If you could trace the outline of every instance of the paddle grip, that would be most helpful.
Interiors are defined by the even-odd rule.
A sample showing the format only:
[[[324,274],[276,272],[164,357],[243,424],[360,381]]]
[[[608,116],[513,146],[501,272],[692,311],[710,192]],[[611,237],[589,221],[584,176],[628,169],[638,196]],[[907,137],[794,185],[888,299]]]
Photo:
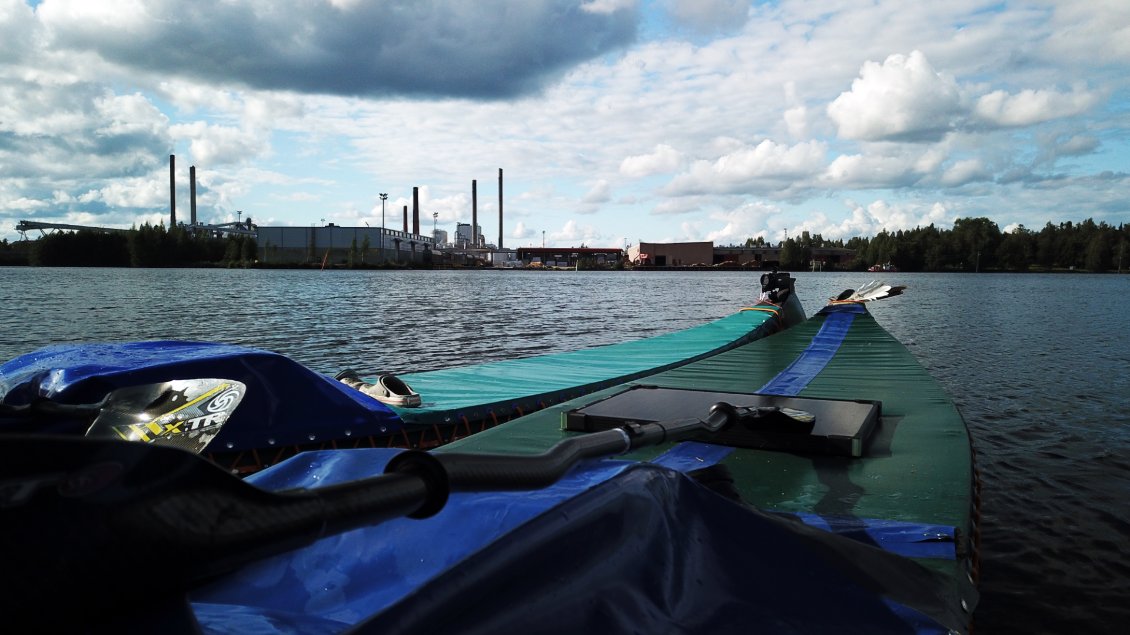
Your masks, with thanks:
[[[545,452],[535,455],[459,454],[442,454],[436,455],[447,472],[453,490],[541,488],[554,483],[580,460],[621,453],[630,448],[622,430],[614,429],[586,435],[571,437],[559,442]]]

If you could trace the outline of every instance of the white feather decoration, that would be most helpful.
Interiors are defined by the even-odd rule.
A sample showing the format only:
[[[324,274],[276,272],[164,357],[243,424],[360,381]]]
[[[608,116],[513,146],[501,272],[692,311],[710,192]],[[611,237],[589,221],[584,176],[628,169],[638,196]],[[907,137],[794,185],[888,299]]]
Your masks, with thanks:
[[[836,298],[831,299],[834,302],[869,302],[899,295],[905,290],[906,286],[892,286],[877,280],[872,280],[855,290],[849,289],[844,291]]]

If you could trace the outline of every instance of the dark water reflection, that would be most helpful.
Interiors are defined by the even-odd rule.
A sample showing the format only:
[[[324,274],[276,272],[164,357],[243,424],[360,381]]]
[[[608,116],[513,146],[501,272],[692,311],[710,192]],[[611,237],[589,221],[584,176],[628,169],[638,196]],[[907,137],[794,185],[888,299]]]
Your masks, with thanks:
[[[887,280],[910,287],[906,297],[870,305],[877,319],[901,340],[950,391],[967,419],[977,449],[984,482],[982,600],[975,630],[980,633],[1119,633],[1130,614],[1126,593],[1130,562],[1130,276],[892,274]],[[313,271],[18,269],[0,269],[0,361],[51,343],[172,338],[233,342],[283,353],[318,371],[333,373],[349,365],[368,375],[379,370],[415,371],[605,344],[682,329],[732,313],[757,295],[756,273],[427,272],[323,272]],[[800,273],[798,290],[809,313],[843,288],[865,283],[868,274]]]

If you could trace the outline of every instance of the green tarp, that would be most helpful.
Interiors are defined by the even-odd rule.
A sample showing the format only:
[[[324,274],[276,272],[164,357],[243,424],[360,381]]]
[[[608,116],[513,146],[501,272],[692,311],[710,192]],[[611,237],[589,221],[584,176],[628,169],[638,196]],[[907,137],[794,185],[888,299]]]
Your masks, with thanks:
[[[405,422],[411,424],[455,424],[463,418],[474,420],[490,417],[509,418],[606,387],[646,376],[715,354],[770,334],[776,330],[779,318],[773,313],[761,310],[742,310],[730,316],[693,328],[650,338],[568,352],[425,372],[400,375],[423,398],[421,407],[395,409]]]
[[[872,434],[863,457],[857,458],[736,448],[721,463],[728,468],[744,501],[763,509],[817,514],[841,518],[863,518],[948,525],[958,528],[967,541],[972,527],[973,470],[970,441],[963,419],[950,398],[904,346],[878,325],[869,313],[856,316],[834,357],[797,396],[802,397],[881,401],[882,421]],[[803,352],[823,324],[823,315],[785,331],[714,356],[631,383],[642,385],[727,392],[756,392]],[[541,452],[570,433],[561,430],[562,413],[623,391],[623,384],[561,404],[446,446],[439,451],[518,453]],[[645,461],[670,448],[662,446],[628,456]]]

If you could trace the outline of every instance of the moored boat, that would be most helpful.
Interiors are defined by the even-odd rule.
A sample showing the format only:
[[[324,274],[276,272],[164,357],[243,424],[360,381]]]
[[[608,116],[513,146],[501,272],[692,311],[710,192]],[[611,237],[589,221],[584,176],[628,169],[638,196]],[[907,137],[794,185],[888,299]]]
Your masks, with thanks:
[[[107,414],[93,424],[84,415],[31,418],[0,417],[0,430],[99,435],[188,447],[235,473],[249,474],[303,451],[367,447],[434,447],[562,401],[700,360],[777,332],[804,320],[804,312],[787,273],[762,275],[760,298],[732,315],[695,327],[654,337],[566,352],[369,379],[376,388],[391,380],[415,392],[419,400],[410,406],[398,400],[383,400],[356,389],[356,378],[338,381],[273,352],[210,342],[162,341],[60,345],[34,351],[0,365],[0,406],[21,407],[44,402],[67,405],[100,403],[114,390],[134,389],[127,417],[115,418]],[[242,403],[226,417],[200,429],[182,425],[183,411],[170,420],[166,415],[186,400],[230,396],[235,392]],[[139,408],[150,415],[143,421],[134,416]]]
[[[884,273],[895,273],[900,272],[898,268],[889,262],[886,263],[873,265],[868,268],[868,272],[877,273],[875,272]]]
[[[5,444],[4,479],[12,484],[1,530],[8,569],[22,584],[3,600],[9,616],[40,611],[59,594],[111,627],[144,625],[165,630],[186,623],[205,632],[611,632],[966,633],[977,598],[976,484],[971,445],[960,412],[911,354],[876,322],[856,294],[845,294],[801,325],[698,361],[574,398],[427,452],[378,448],[307,452],[240,480],[183,451],[139,444],[71,438]],[[35,531],[38,524],[64,513],[83,539],[60,544]],[[116,565],[115,575],[146,591],[147,604],[95,581]],[[60,472],[102,476],[78,480],[96,494],[61,486]],[[34,566],[53,553],[61,569]],[[872,298],[891,292],[868,285]]]

